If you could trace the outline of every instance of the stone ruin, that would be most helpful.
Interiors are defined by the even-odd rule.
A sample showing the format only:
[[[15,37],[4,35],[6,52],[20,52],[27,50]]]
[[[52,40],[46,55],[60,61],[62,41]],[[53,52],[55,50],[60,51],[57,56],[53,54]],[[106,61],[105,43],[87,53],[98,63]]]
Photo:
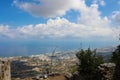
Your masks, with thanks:
[[[10,61],[7,60],[3,61],[5,60],[0,60],[0,80],[11,80],[11,74]]]
[[[115,70],[116,65],[113,63],[103,63],[105,64],[100,64],[100,66],[98,66],[98,71],[97,71],[99,75],[98,76],[99,80],[113,80],[113,77]]]
[[[96,78],[92,80],[113,80],[113,77],[115,70],[116,65],[113,63],[102,63],[104,64],[100,64],[98,67],[97,72],[95,77]],[[72,74],[68,73],[70,74],[65,74],[66,79],[69,80],[83,80],[82,77],[83,76],[80,76],[79,72],[76,72]]]

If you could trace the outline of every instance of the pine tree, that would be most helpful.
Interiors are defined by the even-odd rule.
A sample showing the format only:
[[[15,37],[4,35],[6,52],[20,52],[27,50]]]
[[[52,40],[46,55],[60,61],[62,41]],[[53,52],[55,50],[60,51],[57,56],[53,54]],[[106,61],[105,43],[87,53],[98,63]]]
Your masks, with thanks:
[[[93,80],[94,76],[95,78],[96,70],[98,66],[99,65],[104,62],[102,57],[96,55],[96,50],[94,50],[92,51],[89,47],[87,50],[83,50],[83,49],[79,51],[76,55],[79,60],[79,65],[78,70],[80,75],[82,76],[83,80]]]
[[[115,73],[114,76],[114,80],[120,80],[120,45],[119,45],[116,50],[112,53],[112,59],[111,57],[112,63],[113,61],[116,65]]]
[[[112,53],[111,61],[115,63],[116,65],[115,72],[113,78],[114,76],[114,80],[120,80],[120,45],[118,45],[116,50]],[[120,40],[120,33],[119,35],[119,42]]]

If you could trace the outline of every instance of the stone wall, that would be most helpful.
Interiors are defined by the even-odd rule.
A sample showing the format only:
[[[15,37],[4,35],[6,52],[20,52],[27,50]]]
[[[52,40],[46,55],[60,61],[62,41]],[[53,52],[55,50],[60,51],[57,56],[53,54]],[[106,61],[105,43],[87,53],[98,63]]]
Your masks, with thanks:
[[[11,80],[11,74],[10,61],[6,61],[8,60],[4,61],[0,60],[0,80]]]
[[[113,80],[113,76],[115,71],[115,66],[117,66],[113,63],[103,63],[105,64],[100,64],[100,66],[98,66],[98,70],[97,73],[98,71],[98,76],[99,80]]]

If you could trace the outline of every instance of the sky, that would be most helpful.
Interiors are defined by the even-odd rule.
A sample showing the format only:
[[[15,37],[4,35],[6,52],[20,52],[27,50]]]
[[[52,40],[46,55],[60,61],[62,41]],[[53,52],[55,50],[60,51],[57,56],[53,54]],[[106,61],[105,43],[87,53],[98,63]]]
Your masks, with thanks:
[[[1,0],[0,5],[0,54],[4,55],[3,53],[7,54],[8,53],[9,54],[10,50],[12,55],[16,55],[17,53],[21,53],[21,51],[23,51],[22,53],[28,53],[32,51],[28,51],[25,46],[29,46],[30,45],[26,45],[26,43],[31,44],[30,46],[35,46],[39,44],[39,48],[40,46],[49,45],[49,43],[52,47],[56,45],[64,44],[66,45],[71,44],[68,46],[76,46],[75,49],[82,42],[88,44],[89,47],[89,45],[93,45],[93,47],[98,47],[116,45],[119,43],[118,38],[119,38],[120,30],[120,0]],[[22,49],[15,51],[13,51],[17,48],[23,48]],[[30,47],[29,50],[31,49]]]

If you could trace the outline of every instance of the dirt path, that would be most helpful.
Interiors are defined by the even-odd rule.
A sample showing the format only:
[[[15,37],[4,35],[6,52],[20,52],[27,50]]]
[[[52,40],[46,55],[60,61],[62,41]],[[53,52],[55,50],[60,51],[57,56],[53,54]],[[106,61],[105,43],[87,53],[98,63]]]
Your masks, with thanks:
[[[65,75],[61,75],[59,76],[49,77],[49,79],[47,80],[65,80],[67,79],[63,76]]]

